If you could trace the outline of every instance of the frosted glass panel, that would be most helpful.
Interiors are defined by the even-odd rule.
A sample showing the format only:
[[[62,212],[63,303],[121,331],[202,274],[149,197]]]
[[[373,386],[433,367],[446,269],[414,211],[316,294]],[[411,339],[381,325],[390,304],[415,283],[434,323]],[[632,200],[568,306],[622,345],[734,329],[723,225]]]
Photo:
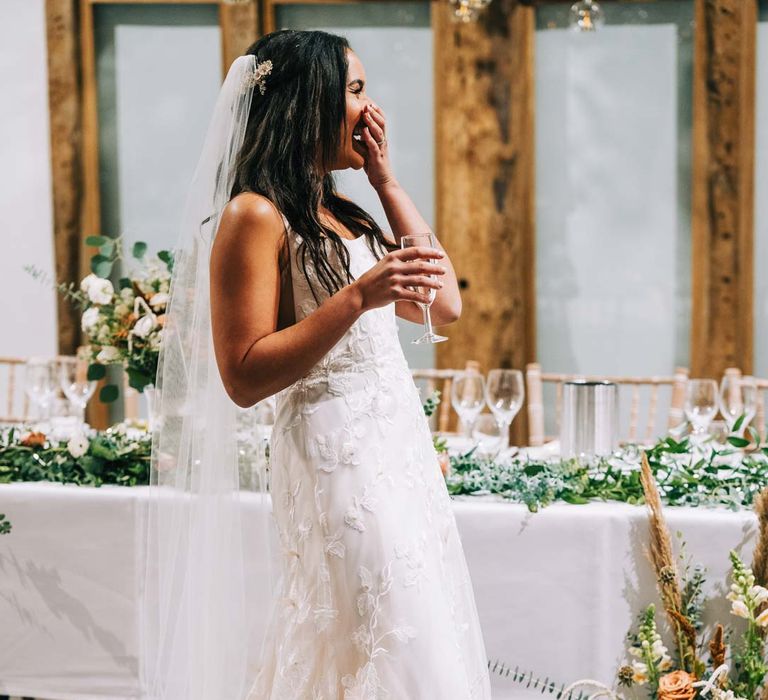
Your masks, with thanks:
[[[136,240],[146,241],[152,251],[175,248],[184,200],[196,165],[221,82],[220,32],[216,5],[128,5],[95,5],[95,23],[99,121],[101,231],[86,233],[123,234],[128,251]],[[110,420],[122,420],[121,402],[110,405]],[[120,381],[117,368],[109,368],[111,381]]]
[[[367,78],[366,91],[387,113],[390,156],[397,178],[413,199],[429,225],[434,226],[434,174],[433,73],[432,37],[428,2],[371,2],[367,3],[315,5],[311,4],[277,5],[277,26],[281,28],[320,29],[345,36],[365,67]],[[362,170],[337,172],[338,189],[369,212],[385,231],[390,229],[377,196]],[[434,365],[434,351],[432,346],[411,344],[411,340],[424,332],[420,326],[399,320],[400,336],[409,364],[413,367],[430,367]]]
[[[592,374],[671,374],[675,365],[688,365],[690,317],[690,124],[693,2],[675,0],[647,4],[605,5],[607,24],[594,34],[578,34],[567,29],[567,7],[554,6],[537,9],[536,58],[537,356],[546,371]]]
[[[217,6],[213,5],[140,5],[96,6],[97,71],[99,96],[100,160],[103,232],[112,235],[122,233],[128,241],[146,240],[152,250],[174,247],[178,236],[178,223],[187,189],[199,155],[221,81],[221,53]]]
[[[768,275],[766,271],[768,267],[768,2],[762,0],[760,6],[760,21],[758,25],[757,54],[756,161],[755,200],[756,204],[755,219],[755,269],[754,302],[755,324],[754,371],[757,376],[768,377]]]

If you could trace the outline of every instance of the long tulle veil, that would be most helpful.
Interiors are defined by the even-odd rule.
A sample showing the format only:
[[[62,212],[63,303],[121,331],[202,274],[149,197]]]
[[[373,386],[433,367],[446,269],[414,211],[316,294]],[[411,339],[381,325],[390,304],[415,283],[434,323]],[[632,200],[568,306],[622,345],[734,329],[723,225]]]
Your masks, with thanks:
[[[156,383],[159,396],[153,435],[149,495],[145,518],[146,564],[141,609],[142,658],[141,670],[143,698],[154,700],[240,700],[245,698],[255,674],[263,626],[275,587],[270,561],[267,470],[260,454],[253,412],[240,410],[226,395],[214,357],[210,318],[209,257],[222,210],[228,201],[233,183],[235,160],[242,145],[252,100],[261,96],[254,89],[255,56],[249,55],[234,60],[222,85],[182,215]],[[240,487],[242,479],[248,481],[251,493]]]

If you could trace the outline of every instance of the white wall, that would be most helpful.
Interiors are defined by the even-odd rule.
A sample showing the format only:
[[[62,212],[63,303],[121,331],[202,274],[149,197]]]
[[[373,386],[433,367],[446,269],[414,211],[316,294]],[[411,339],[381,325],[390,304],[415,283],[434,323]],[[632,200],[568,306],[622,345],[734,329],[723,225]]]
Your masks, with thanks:
[[[2,254],[0,258],[0,356],[26,356],[34,354],[54,354],[56,350],[56,326],[55,293],[50,286],[35,280],[22,269],[25,264],[33,264],[53,275],[52,212],[44,0],[0,0],[0,198]]]

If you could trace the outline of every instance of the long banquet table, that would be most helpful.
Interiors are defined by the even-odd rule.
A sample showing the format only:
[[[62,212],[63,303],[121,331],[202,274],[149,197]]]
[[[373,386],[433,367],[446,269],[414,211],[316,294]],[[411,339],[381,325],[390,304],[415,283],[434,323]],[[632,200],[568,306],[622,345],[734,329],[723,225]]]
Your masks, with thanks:
[[[94,488],[44,483],[0,485],[0,510],[13,522],[12,534],[0,536],[0,693],[50,700],[114,700],[139,697],[139,598],[143,555],[141,525],[147,489],[109,486]],[[642,549],[648,538],[645,508],[614,503],[556,504],[532,515],[524,507],[485,496],[454,498],[454,510],[469,566],[489,657],[563,683],[588,676],[610,683],[623,658],[624,638],[642,607],[657,600],[652,573]],[[708,568],[707,594],[715,599],[707,604],[705,620],[728,619],[728,606],[722,596],[730,548],[736,548],[749,562],[754,544],[757,522],[752,512],[697,508],[670,508],[666,510],[671,532],[681,531],[694,560]],[[494,700],[543,697],[495,673],[492,678]],[[265,546],[256,536],[252,546]]]

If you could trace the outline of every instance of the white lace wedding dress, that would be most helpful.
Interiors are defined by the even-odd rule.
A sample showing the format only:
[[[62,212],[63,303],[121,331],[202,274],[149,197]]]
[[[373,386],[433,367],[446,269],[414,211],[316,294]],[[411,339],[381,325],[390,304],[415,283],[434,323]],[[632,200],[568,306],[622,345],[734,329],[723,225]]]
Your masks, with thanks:
[[[470,580],[447,491],[440,471],[421,400],[399,344],[394,304],[364,313],[324,358],[302,379],[278,393],[275,424],[270,444],[273,510],[280,542],[282,567],[281,599],[270,623],[266,656],[248,700],[487,700],[491,699],[487,662]],[[297,321],[318,308],[295,253],[301,237],[289,229],[292,284]],[[377,261],[364,237],[344,242],[350,254],[352,275],[358,277]],[[316,285],[321,303],[327,295]],[[330,259],[340,264],[328,245]],[[307,275],[314,274],[307,258]]]

